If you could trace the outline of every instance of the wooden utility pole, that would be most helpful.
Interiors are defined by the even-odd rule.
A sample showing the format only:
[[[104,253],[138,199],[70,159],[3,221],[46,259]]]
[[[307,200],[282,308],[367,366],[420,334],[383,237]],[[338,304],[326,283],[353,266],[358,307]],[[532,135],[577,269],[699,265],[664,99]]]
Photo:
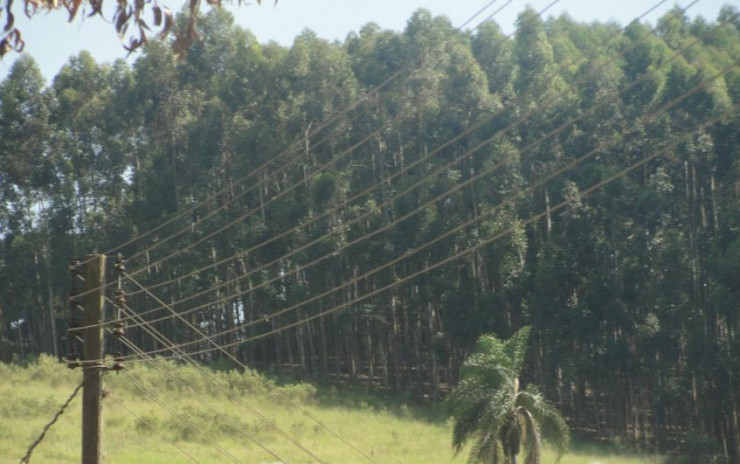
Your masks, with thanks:
[[[103,340],[104,336],[103,323],[104,313],[105,255],[87,255],[84,265],[85,291],[84,295],[83,338],[84,342],[82,363],[83,373],[82,430],[82,464],[100,464],[101,460],[102,412],[102,380],[105,367],[103,362],[104,348]]]

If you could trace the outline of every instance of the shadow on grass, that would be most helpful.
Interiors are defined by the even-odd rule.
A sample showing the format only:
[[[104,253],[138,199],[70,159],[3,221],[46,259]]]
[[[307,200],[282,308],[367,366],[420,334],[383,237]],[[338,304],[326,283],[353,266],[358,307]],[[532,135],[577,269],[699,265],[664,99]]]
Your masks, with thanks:
[[[404,392],[398,392],[376,386],[359,385],[351,382],[334,382],[302,379],[286,376],[274,377],[270,378],[279,386],[286,386],[292,384],[307,384],[313,386],[316,391],[315,401],[318,406],[324,408],[341,408],[365,411],[384,412],[400,418],[412,419],[432,424],[443,424],[449,419],[449,413],[441,400],[433,400],[428,397]]]

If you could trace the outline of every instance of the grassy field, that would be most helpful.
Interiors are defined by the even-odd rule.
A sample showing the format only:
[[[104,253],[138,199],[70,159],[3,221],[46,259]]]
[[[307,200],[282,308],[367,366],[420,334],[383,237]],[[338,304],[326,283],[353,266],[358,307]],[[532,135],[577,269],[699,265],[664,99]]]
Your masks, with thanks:
[[[439,407],[333,388],[318,389],[308,384],[277,386],[271,382],[263,383],[249,373],[202,371],[193,367],[178,367],[170,362],[157,362],[161,368],[132,364],[122,373],[106,373],[104,408],[104,447],[107,464],[159,464],[236,462],[241,463],[359,463],[372,461],[363,457],[359,450],[379,464],[466,463],[465,455],[453,457],[450,445],[451,424]],[[17,463],[81,380],[81,370],[71,371],[51,358],[45,357],[27,366],[0,365],[0,463]],[[31,463],[78,463],[80,450],[80,399],[78,395],[32,454]],[[617,455],[598,448],[576,444],[571,452],[560,461],[564,464],[661,464],[665,461],[658,457]],[[546,454],[545,463],[555,462],[553,454]]]

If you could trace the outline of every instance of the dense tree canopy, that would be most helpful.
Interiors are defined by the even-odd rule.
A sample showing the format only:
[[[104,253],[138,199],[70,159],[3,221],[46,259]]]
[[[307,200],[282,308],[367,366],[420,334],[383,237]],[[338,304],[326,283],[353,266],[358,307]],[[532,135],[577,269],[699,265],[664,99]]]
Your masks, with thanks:
[[[213,10],[198,20],[204,36],[178,61],[169,45],[151,40],[133,65],[98,63],[86,52],[72,58],[47,86],[30,56],[18,59],[0,87],[0,355],[4,362],[39,353],[65,354],[69,259],[96,252],[125,255],[130,275],[182,316],[180,320],[130,281],[128,304],[165,335],[208,364],[222,359],[199,330],[252,367],[290,374],[369,383],[378,387],[439,397],[459,382],[459,368],[480,335],[492,332],[505,339],[525,325],[532,325],[531,347],[521,381],[539,385],[576,433],[654,448],[725,456],[733,464],[740,462],[740,336],[740,119],[740,25],[737,8],[725,7],[715,21],[687,18],[680,9],[669,12],[655,25],[580,24],[565,16],[544,20],[528,9],[520,16],[517,33],[507,38],[494,23],[467,34],[422,10],[413,15],[403,32],[386,31],[371,23],[342,42],[329,43],[307,30],[289,47],[259,43],[223,10]],[[145,350],[169,355],[142,327],[130,326],[129,337]]]

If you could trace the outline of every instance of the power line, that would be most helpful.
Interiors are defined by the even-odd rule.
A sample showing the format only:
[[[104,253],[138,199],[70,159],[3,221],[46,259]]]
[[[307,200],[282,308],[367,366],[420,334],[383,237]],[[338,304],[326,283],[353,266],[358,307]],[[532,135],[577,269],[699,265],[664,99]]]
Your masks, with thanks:
[[[685,140],[699,130],[733,113],[737,109],[737,105],[725,112],[725,113],[711,120],[707,121],[699,127],[689,132],[662,150],[641,160],[616,174],[602,181],[580,193],[580,197],[586,196],[617,178],[625,175],[635,169],[647,163],[673,148]],[[737,64],[733,64],[684,94],[677,99],[665,105],[649,116],[654,117],[666,111],[673,106],[726,73]],[[425,269],[417,274],[405,277],[404,281],[414,277],[419,274],[428,272],[432,269],[452,260],[457,259],[461,256],[472,252],[470,249],[448,258],[443,262],[438,263]],[[570,199],[550,209],[550,212],[559,210],[571,203]],[[525,222],[530,223],[540,219],[549,212],[546,212],[536,215]],[[300,322],[305,323],[313,318],[322,317],[328,313],[323,311],[322,313]],[[493,237],[487,241],[488,244],[499,237]],[[191,356],[205,352],[206,350],[194,353],[190,353]],[[484,243],[471,248],[474,249],[480,248]],[[252,339],[241,340],[240,343],[244,343]],[[287,326],[280,329],[281,331],[291,327]],[[268,334],[263,334],[258,337],[270,335]],[[366,295],[362,298],[366,298],[372,295]],[[229,347],[224,345],[223,348]]]
[[[163,401],[153,392],[123,369],[123,372],[127,379],[145,394],[187,427],[189,429],[204,439],[215,449],[222,455],[231,461],[237,464],[244,464],[244,463],[216,442],[202,431],[184,416],[178,413],[170,406]],[[121,341],[133,350],[137,350],[137,346],[122,337]]]
[[[273,236],[241,253],[249,253],[287,236],[314,223],[338,210],[345,208],[353,201],[372,191],[377,187],[381,187],[384,183],[377,183],[354,195],[336,207],[320,214],[308,222]],[[411,163],[389,177],[385,182],[389,182],[414,168],[471,132],[479,128],[506,109],[502,109],[485,118],[430,152]],[[162,258],[158,259],[155,263],[150,263],[137,271],[133,271],[131,275],[135,276],[170,259],[215,236],[231,227],[244,221],[254,211],[248,211],[215,231]],[[377,136],[384,130],[400,120],[400,114],[385,123],[383,127],[374,131],[314,171],[311,176],[316,176],[330,166]],[[230,261],[237,258],[238,254],[224,259],[216,263],[207,265],[191,272],[186,276],[179,277],[174,280],[179,280]],[[265,207],[299,187],[303,181],[299,181],[270,199],[260,209]],[[560,0],[556,0],[537,13],[539,17]],[[151,290],[172,282],[172,280],[148,286]],[[517,99],[522,100],[535,90],[531,88],[526,94]],[[278,258],[271,263],[263,265],[260,269],[265,268],[282,258]],[[413,186],[409,187],[406,192],[423,183],[420,181]],[[181,230],[178,234],[188,230],[187,227]],[[434,172],[426,177],[433,177]],[[305,245],[301,250],[306,248],[311,245]],[[353,223],[362,219],[356,218]],[[515,33],[511,32],[507,37]]]
[[[500,166],[496,165],[479,173],[462,183],[458,184],[400,218],[357,239],[345,245],[342,249],[345,249],[361,241],[369,238],[412,216],[447,195],[461,189],[487,175],[491,173]],[[638,79],[609,97],[601,100],[598,104],[565,123],[519,151],[520,154],[532,149],[563,130],[568,126],[585,117],[600,107],[612,101],[650,76],[652,73],[645,73]],[[415,253],[434,244],[478,220],[477,217],[454,228],[443,235],[416,249]],[[270,317],[281,314],[309,302],[323,297],[339,289],[352,284],[351,282],[330,290],[301,303],[269,316]],[[231,295],[215,302],[212,301],[180,312],[179,314],[187,314],[222,301],[233,299],[234,295]],[[409,256],[403,255],[395,260],[362,275],[358,279],[366,278]],[[495,135],[460,156],[468,156],[496,138]],[[273,278],[261,283],[250,291],[255,290],[279,279],[282,279],[294,271]],[[663,66],[669,63],[684,51],[693,46],[699,39],[698,39],[682,50],[677,52],[663,63]],[[327,258],[328,254],[301,267],[304,269],[310,267]],[[209,292],[202,292],[171,304],[176,304]],[[244,329],[261,321],[252,321],[239,326]],[[152,323],[171,318],[173,316],[165,316],[148,322]],[[164,308],[157,307],[140,314],[152,313]],[[233,280],[240,280],[248,277],[251,273],[245,276],[238,277]],[[717,26],[713,32],[727,24],[726,22]],[[529,189],[537,187],[537,183]],[[501,205],[493,209],[498,210]],[[333,254],[338,250],[332,250]]]
[[[149,420],[143,417],[125,405],[124,401],[116,399],[115,395],[109,394],[108,398],[123,409],[136,418],[138,422],[143,424],[156,433],[164,440],[193,462],[200,464],[200,462],[190,453],[185,449],[177,444],[174,440],[169,439],[158,427]]]
[[[238,258],[241,254],[247,254],[287,236],[339,210],[347,207],[351,202],[361,197],[383,184],[377,183],[345,200],[340,205],[317,216],[310,221],[273,236],[258,244],[215,263],[203,266],[182,276],[147,286],[151,290],[184,279]],[[401,170],[390,176],[385,182],[389,182],[414,168],[471,132],[479,128],[504,110],[502,110],[483,119],[422,157],[407,165]],[[411,192],[417,187],[422,185],[427,181],[455,164],[460,160],[470,155],[469,151],[458,156],[417,181],[402,192],[389,199],[377,207],[379,208]],[[270,262],[263,265],[236,279],[244,279],[279,262],[287,257],[300,252],[324,240],[328,235],[305,244],[285,255],[277,258]],[[497,132],[497,134],[506,132],[526,121],[528,117],[540,108],[533,108],[508,126]],[[203,241],[212,237],[229,227],[243,220],[243,215],[235,220],[199,240]],[[591,53],[601,46],[605,45],[622,33],[621,29],[602,43],[591,48],[587,53]],[[345,228],[364,219],[373,211],[368,211],[346,223]],[[645,38],[650,35],[646,33],[640,40],[633,43],[619,54],[624,54],[638,45]],[[662,0],[629,24],[634,23],[652,11],[666,0]],[[157,265],[165,260],[182,252],[182,248],[149,266]],[[575,58],[559,64],[560,69],[565,69],[579,58]],[[525,94],[520,96],[516,101],[523,101],[535,90],[531,87]],[[196,294],[180,301],[185,301],[209,293],[211,289]],[[595,68],[585,75],[581,76],[577,83],[594,73],[601,69]],[[684,11],[694,5],[699,0],[696,0],[680,11]],[[550,104],[558,96],[554,96],[548,101],[539,106]],[[494,140],[493,136],[485,142],[480,144],[479,149],[485,144]],[[142,269],[131,273],[136,275],[144,270]],[[227,281],[218,286],[223,286],[233,281]],[[346,244],[341,249],[348,248],[352,244]],[[355,150],[357,144],[348,150]],[[538,12],[539,16],[547,9]],[[364,143],[369,137],[360,142]],[[430,204],[437,199],[427,202]],[[370,135],[374,136],[377,132]]]
[[[607,179],[581,193],[581,196],[586,196],[595,190],[619,177],[620,177],[654,159],[665,151],[664,150],[641,160],[618,174]],[[571,202],[564,202],[552,208],[545,212],[531,218],[525,223],[530,223],[541,218],[550,212],[559,210]],[[687,97],[701,87],[698,87],[683,95],[675,101],[661,108],[656,114],[660,112],[665,111],[670,107]],[[294,326],[305,323],[314,318],[322,317],[329,312],[322,312],[321,314],[313,316],[310,318],[291,325]],[[715,79],[727,72],[732,66],[727,68],[715,76]],[[715,120],[708,121],[699,128],[705,127],[719,119],[713,119]],[[420,274],[419,272],[415,275],[404,277],[404,281]],[[449,257],[448,260],[458,259],[461,255]],[[428,272],[434,267],[426,268],[421,273]],[[280,330],[285,330],[291,326],[280,327]],[[238,343],[244,343],[250,339],[242,340]],[[259,337],[270,335],[271,334],[261,334]],[[191,353],[191,355],[202,353],[203,351],[195,353]],[[671,146],[675,146],[680,142],[677,142]],[[724,116],[732,112],[726,112]],[[474,247],[476,249],[483,245]],[[369,297],[366,294],[363,298]],[[693,134],[697,129],[689,134]],[[357,302],[359,299],[352,302],[353,303]],[[335,308],[334,310],[341,309],[339,308]],[[228,347],[228,345],[224,345],[224,347]],[[207,350],[211,352],[215,350]],[[437,266],[441,265],[439,262]]]
[[[308,303],[319,299],[368,277],[407,258],[410,255],[403,255],[351,281],[338,286],[289,307],[273,313],[268,316],[274,318],[298,308]],[[636,125],[642,124],[653,119],[728,72],[732,68],[736,67],[738,63],[733,63],[710,78],[703,81],[677,98],[664,105],[657,110],[643,117]],[[601,141],[597,147],[533,185],[502,202],[498,207],[516,201],[518,197],[543,185],[595,154],[608,143]],[[207,341],[214,343],[213,338],[249,327],[262,321],[253,321],[241,324],[237,327],[216,333],[206,338],[195,340],[181,344],[180,348]],[[467,226],[477,222],[481,218],[474,218],[415,249],[412,254],[416,254],[420,251],[429,247]],[[409,279],[405,278],[390,285],[374,291],[358,299],[344,303],[324,313],[330,313],[351,305],[358,301],[386,290]],[[272,334],[306,322],[314,318],[309,318],[268,333]],[[176,313],[178,318],[183,319],[183,315],[188,311],[178,313],[170,306],[158,299],[159,304],[167,307],[169,311]],[[255,337],[249,337],[225,346],[231,346],[267,336],[263,334]],[[612,138],[609,142],[618,141],[626,134],[622,133]],[[412,275],[412,277],[428,272],[429,268]],[[443,263],[448,262],[452,259],[444,259]]]
[[[406,65],[389,76],[385,80],[344,109],[329,117],[322,123],[312,130],[309,136],[313,136],[333,123],[333,122],[342,120],[342,118],[364,102],[369,100],[383,89],[410,67]],[[228,191],[233,185],[222,187],[216,194],[210,196],[183,212],[177,214],[141,235],[133,238],[111,249],[103,254],[112,254],[123,248],[136,242],[156,232],[193,212],[198,208]],[[288,154],[291,150],[299,144],[300,140],[295,140],[284,150],[266,161],[256,169],[234,182],[234,185],[243,183],[252,178],[255,173],[259,173],[277,159]],[[140,253],[134,256],[138,256],[142,253]]]
[[[243,325],[238,328],[240,329],[246,327]],[[366,275],[362,277],[367,277],[367,275]]]
[[[462,30],[466,26],[473,21],[480,15],[484,12],[494,4],[495,4],[497,0],[492,0],[479,10],[472,16],[459,26],[458,29]],[[507,6],[512,1],[510,0],[503,6]],[[500,9],[493,13],[495,15]]]
[[[224,259],[216,263],[204,266],[183,276],[164,282],[150,285],[148,289],[153,289],[188,277],[197,274],[197,273],[217,266],[238,258],[241,254],[250,252],[257,249],[306,226],[306,223],[292,229],[272,237],[251,248]],[[389,181],[398,177],[421,163],[441,150],[462,138],[466,134],[480,127],[494,116],[494,114],[465,131],[442,145],[426,156],[406,166],[402,171],[394,173],[388,180]],[[130,275],[134,276],[146,270],[159,265],[164,261],[173,257],[185,251],[185,249],[180,249],[175,252],[161,259],[154,263],[149,263],[141,269],[131,272]],[[248,212],[230,223],[205,237],[200,238],[198,242],[202,242],[244,219],[248,215],[252,212]],[[356,199],[361,197],[380,185],[376,184],[357,194],[345,201],[339,206],[335,210],[343,208]],[[363,139],[348,150],[339,156],[343,156],[356,148],[379,133],[379,129]],[[537,13],[539,17],[558,1],[551,3]],[[328,211],[311,220],[312,223],[332,213]],[[323,238],[301,247],[300,250],[305,249],[322,240]],[[403,193],[408,193],[414,188],[422,183],[421,181],[412,186]],[[283,258],[279,258],[274,261],[261,267],[263,269],[277,262]],[[324,169],[334,161],[330,161],[319,169],[315,174]],[[535,90],[531,88],[525,95],[519,98],[524,98]],[[191,295],[191,299],[208,292],[207,291],[195,295]],[[616,37],[617,33],[606,41],[607,42]],[[599,46],[593,46],[589,52],[593,51]],[[359,221],[363,216],[352,221],[352,223]],[[637,21],[647,13],[645,13],[633,21]],[[436,173],[431,173],[427,177],[431,178]],[[195,244],[191,243],[187,248],[189,248]],[[449,165],[454,164],[454,161],[447,164]],[[245,278],[248,276],[242,276],[239,278]],[[269,200],[273,202],[276,198]],[[657,7],[656,4],[651,10]],[[662,0],[659,4],[667,0]],[[506,36],[511,36],[514,32]],[[389,202],[394,200],[390,198]],[[132,296],[138,293],[134,292]],[[695,0],[692,5],[697,1],[699,0]],[[287,193],[284,190],[283,194]],[[462,155],[459,159],[465,155]]]
[[[343,437],[320,421],[306,410],[297,405],[283,392],[278,393],[293,406],[297,410],[301,412],[308,417],[325,430],[353,449],[364,458],[374,464],[375,460]],[[227,357],[237,365],[248,370],[248,367],[227,350],[222,348],[219,344],[211,340],[199,329],[175,312],[172,308],[167,308],[172,311],[174,316],[201,336],[208,340],[214,345],[214,349],[222,352]],[[146,291],[149,296],[162,304],[164,303],[155,295],[150,292],[137,281],[131,277],[127,276],[130,281]],[[256,378],[267,386],[265,380],[258,376]],[[178,350],[182,345],[180,343]]]
[[[246,218],[265,208],[299,187],[304,183],[305,179],[297,182],[282,191],[257,208],[245,212],[227,224],[180,249],[152,263],[148,263],[142,268],[131,273],[134,276],[160,264],[204,242],[236,224],[242,223]],[[312,172],[310,178],[313,178],[344,157],[374,138],[394,123],[401,120],[401,112],[395,117],[385,123],[381,128],[374,131],[338,155],[334,157]],[[160,246],[173,238],[191,230],[195,224],[191,224],[157,242],[155,246]],[[537,13],[539,16],[561,0],[556,0]],[[144,253],[149,253],[148,249],[131,257],[132,260]],[[227,201],[219,209],[226,207],[231,202]],[[265,242],[269,243],[277,239],[273,237]],[[238,197],[242,196],[249,192],[241,192]],[[211,214],[195,222],[201,222]],[[264,242],[256,246],[264,246]],[[498,13],[503,7],[494,13]],[[402,68],[405,70],[409,66]],[[482,123],[476,126],[479,127]],[[417,161],[416,164],[422,161]]]
[[[228,387],[222,385],[218,385],[215,379],[207,374],[204,368],[192,360],[186,353],[154,327],[135,314],[136,313],[124,304],[121,308],[132,315],[144,323],[140,326],[160,343],[168,347],[168,350],[178,354],[181,358],[187,361],[207,378],[211,382],[219,387],[223,393],[233,401],[241,406],[267,424],[274,430],[287,439],[294,445],[303,451],[313,459],[320,463],[325,462],[305,447],[276,424],[261,413],[255,408],[249,405],[229,391]],[[244,431],[245,436],[277,459],[283,460],[251,435]],[[172,376],[171,377],[185,388],[190,389]],[[137,352],[144,354],[142,350],[137,348]]]
[[[221,345],[217,348],[200,350],[188,353],[192,356],[204,354],[217,350],[221,350],[260,339],[307,323],[335,312],[393,288],[414,278],[424,274],[471,253],[513,232],[516,229],[510,229],[504,232],[495,235],[471,247],[447,257],[440,261],[421,270],[401,278],[390,284],[372,291],[351,301],[346,302],[293,323],[287,324],[275,330],[242,339],[238,341]],[[588,195],[594,191],[655,159],[689,139],[694,133],[734,113],[740,106],[736,105],[721,115],[711,119],[692,131],[685,133],[683,137],[667,147],[653,154],[642,159],[604,180],[579,193],[580,198]],[[546,216],[571,204],[575,200],[569,199],[521,222],[519,225],[525,225],[536,222]],[[185,346],[206,341],[202,339],[180,345]],[[225,331],[212,335],[211,337],[221,336],[229,331]],[[737,67],[736,63],[730,67]]]

